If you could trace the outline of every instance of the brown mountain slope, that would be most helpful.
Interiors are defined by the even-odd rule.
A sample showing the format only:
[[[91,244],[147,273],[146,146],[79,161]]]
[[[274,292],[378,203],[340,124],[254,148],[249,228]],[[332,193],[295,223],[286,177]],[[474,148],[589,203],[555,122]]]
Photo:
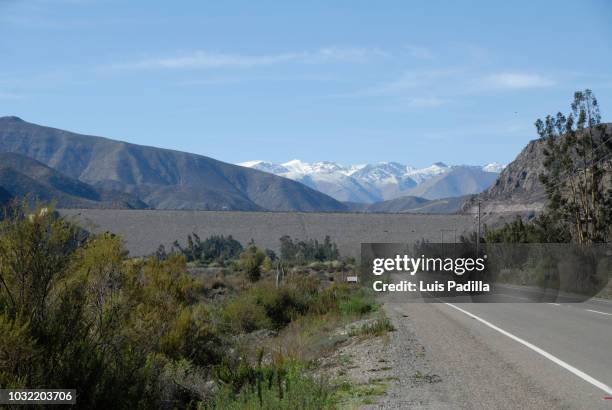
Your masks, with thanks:
[[[139,209],[146,208],[146,204],[136,198],[120,192],[100,190],[82,182],[66,176],[51,168],[35,160],[16,153],[0,153],[0,186],[12,197],[22,198],[27,196],[32,200],[38,200],[46,202],[56,202],[58,207],[69,208],[118,208]]]
[[[97,188],[112,189],[133,194],[154,208],[169,209],[265,210],[282,211],[342,211],[347,209],[344,205],[330,197],[294,181],[262,172],[226,163],[200,155],[132,144],[100,137],[88,136],[29,123],[15,117],[1,117],[0,122],[0,152],[16,152],[35,159],[70,177],[92,185]]]
[[[386,201],[378,202],[371,204],[344,202],[352,212],[369,213],[415,213],[438,214],[450,214],[457,213],[468,196],[445,198],[430,200],[424,198],[411,196],[402,197]]]

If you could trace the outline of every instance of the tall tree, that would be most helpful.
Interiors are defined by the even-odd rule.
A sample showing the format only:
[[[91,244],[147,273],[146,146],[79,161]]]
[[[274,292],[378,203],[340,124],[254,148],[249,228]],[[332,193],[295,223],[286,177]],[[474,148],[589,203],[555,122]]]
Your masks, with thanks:
[[[559,112],[556,116],[547,116],[544,120],[538,119],[535,124],[540,137],[545,143],[544,153],[545,157],[545,171],[540,177],[549,199],[548,210],[550,216],[571,233],[572,239],[579,243],[594,243],[609,241],[612,218],[612,192],[610,188],[610,175],[612,155],[612,135],[606,132],[606,125],[601,123],[601,117],[597,100],[591,89],[575,92],[570,114],[566,116]],[[603,178],[609,178],[606,183]]]

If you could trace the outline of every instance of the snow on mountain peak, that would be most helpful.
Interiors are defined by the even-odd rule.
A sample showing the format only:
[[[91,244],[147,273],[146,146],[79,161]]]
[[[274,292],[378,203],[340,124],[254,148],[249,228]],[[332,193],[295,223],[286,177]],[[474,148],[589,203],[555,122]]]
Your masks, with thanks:
[[[250,168],[255,168],[260,165],[263,164],[267,163],[266,162],[261,160],[255,160],[251,161],[248,161],[240,163],[237,164],[237,165]]]
[[[450,172],[455,168],[439,161],[428,167],[418,168],[395,162],[382,162],[371,164],[364,164],[345,166],[330,161],[308,162],[296,159],[280,164],[263,161],[249,161],[238,164],[271,173],[298,181],[342,201],[367,202],[374,202],[398,197],[411,194],[410,190],[420,185],[431,178]],[[477,167],[463,166],[489,172],[499,173],[504,166],[497,163],[492,163],[481,167]]]
[[[482,170],[488,172],[492,172],[499,173],[507,166],[496,162],[492,162],[482,167]]]
[[[448,172],[452,168],[441,162],[437,162],[432,165],[431,166],[419,169],[412,169],[407,172],[407,175],[413,179],[419,184],[432,177]]]
[[[409,167],[395,162],[382,162],[374,164],[368,164],[353,172],[350,175],[354,177],[368,182],[372,184],[389,184],[398,183],[405,178]]]
[[[356,172],[362,169],[368,165],[369,164],[356,164],[348,167],[345,172],[346,172],[346,175],[351,175]]]
[[[304,162],[297,159],[295,159],[282,164],[280,164],[291,172],[300,175],[304,175],[320,173],[326,173],[343,172],[347,170],[340,165],[336,163],[328,161],[323,161],[311,163]]]
[[[302,161],[298,159],[294,159],[281,164],[284,167],[291,171],[296,172],[307,172],[307,168],[308,170],[310,166],[310,164],[303,162]]]
[[[277,174],[281,174],[289,171],[288,169],[278,164],[273,163],[260,160],[256,160],[252,161],[243,162],[236,165],[251,168],[270,173]]]

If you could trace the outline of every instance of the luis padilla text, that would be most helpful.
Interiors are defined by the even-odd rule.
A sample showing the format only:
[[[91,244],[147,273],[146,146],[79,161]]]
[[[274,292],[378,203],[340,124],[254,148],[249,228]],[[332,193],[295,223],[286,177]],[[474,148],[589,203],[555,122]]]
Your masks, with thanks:
[[[450,280],[445,283],[437,281],[429,283],[424,281],[413,282],[411,281],[403,280],[397,283],[385,283],[382,281],[373,281],[373,287],[374,291],[381,292],[413,292],[417,291],[424,292],[442,292],[446,291],[465,292],[489,292],[490,288],[489,284],[477,280],[460,283]]]

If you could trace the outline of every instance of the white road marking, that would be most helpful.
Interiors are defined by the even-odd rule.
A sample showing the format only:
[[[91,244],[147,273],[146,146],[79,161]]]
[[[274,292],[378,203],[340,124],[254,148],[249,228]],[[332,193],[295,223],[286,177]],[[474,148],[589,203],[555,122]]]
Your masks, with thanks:
[[[591,312],[605,315],[612,316],[612,313],[608,313],[594,310],[588,309],[584,309],[587,311]]]
[[[608,386],[562,360],[540,348],[504,330],[481,318],[469,312],[450,303],[444,303],[447,305],[465,314],[474,319],[475,319],[496,331],[520,343],[548,359],[579,377],[585,381],[602,390],[606,393],[612,395],[612,387]]]
[[[546,303],[550,305],[561,306],[559,303]]]

